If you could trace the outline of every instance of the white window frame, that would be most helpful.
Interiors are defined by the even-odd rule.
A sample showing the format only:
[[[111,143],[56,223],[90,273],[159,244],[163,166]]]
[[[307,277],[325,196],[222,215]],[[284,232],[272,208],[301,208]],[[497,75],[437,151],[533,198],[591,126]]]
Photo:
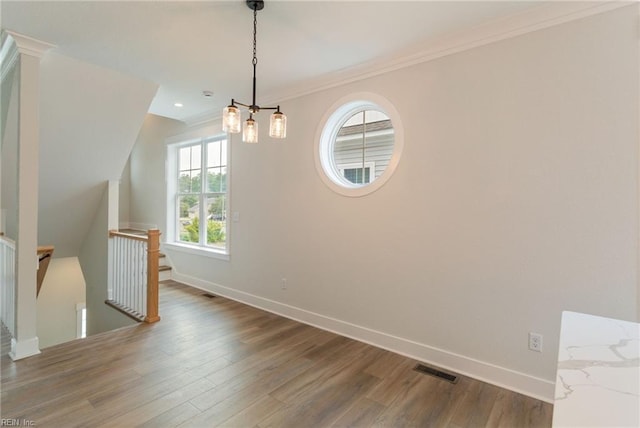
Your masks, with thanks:
[[[332,105],[324,115],[316,131],[316,137],[314,141],[314,157],[316,169],[321,179],[328,188],[341,195],[349,197],[361,197],[377,191],[390,179],[398,165],[404,146],[404,131],[399,113],[387,99],[379,95],[368,92],[362,92],[345,96]],[[382,174],[369,183],[365,184],[353,184],[343,178],[343,174],[335,163],[333,151],[334,143],[341,127],[354,114],[364,110],[371,110],[380,111],[390,118],[394,133],[394,144],[393,153],[388,165]]]
[[[225,260],[229,260],[231,231],[230,202],[231,144],[227,134],[219,132],[209,133],[201,131],[171,138],[167,142],[166,174],[167,194],[167,231],[164,246],[170,249],[189,254],[197,255]],[[226,198],[225,215],[226,219],[225,242],[225,247],[223,248],[206,245],[206,227],[200,227],[200,236],[199,243],[184,242],[179,240],[179,230],[178,177],[179,173],[178,154],[180,148],[192,145],[200,145],[205,147],[201,159],[202,183],[204,187],[206,172],[206,144],[215,140],[219,141],[226,140],[227,147],[226,170],[227,181],[226,186]],[[207,210],[201,200],[200,205],[200,222],[206,221],[206,216],[201,212]],[[209,192],[201,192],[200,195],[205,195]]]

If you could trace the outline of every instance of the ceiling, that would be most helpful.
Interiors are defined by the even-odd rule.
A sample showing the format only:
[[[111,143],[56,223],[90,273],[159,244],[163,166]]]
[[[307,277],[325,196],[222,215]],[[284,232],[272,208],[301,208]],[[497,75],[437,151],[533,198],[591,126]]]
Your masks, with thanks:
[[[160,87],[150,107],[151,113],[189,122],[208,115],[217,116],[232,97],[247,104],[251,102],[252,13],[243,0],[225,1],[69,1],[4,1],[0,5],[2,27],[56,45],[54,52],[157,83]],[[288,1],[269,0],[258,14],[258,100],[278,100],[278,95],[293,85],[310,85],[322,76],[339,73],[362,64],[390,58],[399,52],[417,52],[430,40],[523,12],[541,5],[539,1]],[[203,97],[202,90],[213,91],[213,97]]]

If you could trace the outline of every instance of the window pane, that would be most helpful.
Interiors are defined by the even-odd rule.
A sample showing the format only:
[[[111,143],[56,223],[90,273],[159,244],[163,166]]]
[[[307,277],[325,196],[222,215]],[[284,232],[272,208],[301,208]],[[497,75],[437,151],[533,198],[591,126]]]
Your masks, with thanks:
[[[178,192],[182,194],[183,193],[200,193],[201,190],[200,185],[201,180],[200,171],[196,170],[197,171],[189,171],[181,172],[179,177],[178,184]]]
[[[364,112],[355,113],[352,117],[347,120],[343,126],[343,127],[347,127],[357,125],[362,125],[364,120]]]
[[[217,193],[221,192],[223,187],[221,182],[226,178],[222,175],[221,168],[209,168],[207,176],[207,192],[212,193]]]
[[[346,168],[344,171],[344,176],[349,182],[356,184],[362,184],[370,182],[370,168],[366,167],[364,170],[364,183],[363,180],[363,168]]]
[[[200,169],[201,167],[201,146],[197,145],[199,146],[192,146],[191,149],[191,169]]]
[[[179,170],[181,171],[190,170],[191,168],[191,148],[190,146],[188,147],[184,147],[179,149]]]
[[[227,192],[227,166],[220,168],[220,175],[221,173],[220,183],[221,187],[220,188],[220,192],[225,193]]]
[[[221,140],[221,164],[222,166],[226,166],[227,164],[227,140]]]
[[[194,146],[183,147],[179,149],[179,155],[178,164],[179,162],[178,189],[179,193],[185,193],[200,192],[201,190],[200,184],[201,180],[201,166],[199,162],[201,146],[198,145]]]
[[[224,247],[226,240],[226,198],[224,195],[208,196],[207,199],[207,245],[218,246]]]
[[[198,195],[187,195],[178,197],[179,211],[179,218],[178,222],[179,234],[179,240],[183,242],[190,242],[199,243],[199,210]]]
[[[387,167],[393,153],[394,143],[394,131],[389,117],[380,111],[366,110],[357,113],[350,117],[339,130],[333,146],[333,159],[338,171],[343,171],[344,178],[349,182],[355,184],[364,184],[369,183],[379,177]],[[371,165],[370,170],[359,168],[357,171],[353,168],[357,165]]]
[[[344,175],[346,179],[355,184],[360,184],[361,182],[361,169],[351,168],[349,169],[345,169],[344,171]]]
[[[211,168],[212,167],[218,167],[222,165],[221,154],[221,141],[216,141],[207,144],[207,167]]]
[[[200,193],[201,191],[201,177],[200,170],[194,170],[192,171],[191,172],[191,185],[190,192],[193,193]]]
[[[191,180],[190,173],[188,172],[181,172],[179,177],[178,184],[179,193],[189,193],[191,190]]]

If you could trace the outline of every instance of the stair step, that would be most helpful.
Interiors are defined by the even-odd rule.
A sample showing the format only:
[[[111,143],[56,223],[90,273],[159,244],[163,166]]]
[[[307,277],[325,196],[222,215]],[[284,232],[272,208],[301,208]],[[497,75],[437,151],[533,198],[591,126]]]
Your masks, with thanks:
[[[159,268],[159,279],[160,281],[164,281],[172,279],[172,267],[170,266],[164,265],[160,265]]]
[[[105,304],[106,304],[117,310],[127,316],[139,322],[144,322],[145,317],[141,314],[112,300],[105,300]]]

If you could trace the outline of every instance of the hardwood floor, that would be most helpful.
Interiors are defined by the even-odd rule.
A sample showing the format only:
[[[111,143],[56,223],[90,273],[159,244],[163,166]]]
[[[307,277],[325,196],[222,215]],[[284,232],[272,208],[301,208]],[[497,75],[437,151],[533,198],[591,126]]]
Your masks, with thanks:
[[[142,324],[47,348],[39,355],[17,362],[8,359],[5,337],[1,362],[1,417],[32,421],[40,427],[207,427],[218,426],[241,427],[360,427],[377,426],[402,427],[551,427],[552,405],[465,377],[455,384],[413,371],[416,361],[220,297],[208,298],[201,291],[173,282],[161,284],[160,322],[152,325]]]

